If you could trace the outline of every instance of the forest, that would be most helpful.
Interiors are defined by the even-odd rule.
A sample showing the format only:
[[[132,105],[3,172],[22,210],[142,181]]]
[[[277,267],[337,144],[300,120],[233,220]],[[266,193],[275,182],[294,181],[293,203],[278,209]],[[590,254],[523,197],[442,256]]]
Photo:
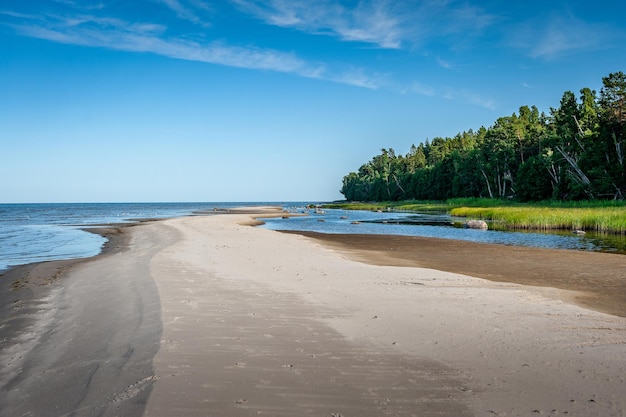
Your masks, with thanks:
[[[451,198],[472,197],[500,198],[521,201],[625,200],[626,195],[626,145],[624,137],[626,129],[626,75],[620,71],[602,78],[602,87],[599,93],[588,88],[582,88],[578,97],[571,91],[564,92],[558,108],[551,108],[548,115],[539,111],[536,106],[523,106],[510,116],[498,118],[492,126],[459,133],[453,137],[438,137],[410,147],[406,155],[397,155],[393,149],[384,149],[355,172],[351,172],[343,178],[341,193],[350,201],[446,200]]]

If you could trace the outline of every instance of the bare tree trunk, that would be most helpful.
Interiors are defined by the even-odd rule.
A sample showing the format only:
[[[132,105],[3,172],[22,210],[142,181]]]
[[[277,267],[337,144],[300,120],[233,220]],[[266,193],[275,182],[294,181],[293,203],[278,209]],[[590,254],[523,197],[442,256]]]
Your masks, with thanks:
[[[562,155],[572,168],[573,172],[573,178],[586,187],[585,193],[591,198],[595,198],[592,187],[591,182],[584,172],[581,169],[578,165],[576,160],[565,152],[565,151],[558,146],[556,146],[557,151]]]
[[[402,186],[400,182],[395,174],[392,174],[393,177],[397,186],[399,187],[403,194],[406,194],[406,192],[404,188]]]
[[[612,135],[616,150],[616,152],[619,164],[623,167],[623,159],[624,161],[621,145],[621,141],[617,141],[617,139],[615,134],[613,131]]]
[[[556,148],[570,165],[576,174],[577,178],[584,184],[589,187],[591,187],[591,182],[584,172],[580,168],[577,163],[576,160],[569,155],[557,145]]]
[[[560,176],[555,167],[554,163],[551,163],[550,167],[547,170],[552,180],[552,184],[553,192],[556,191],[557,188],[560,182]]]
[[[489,194],[490,198],[493,198],[493,193],[491,188],[490,183],[486,174],[483,168],[481,168],[481,172],[483,175],[485,179]]]
[[[584,134],[579,122],[576,117],[577,116],[572,116],[574,119],[578,129],[580,137],[584,137]],[[585,149],[583,145],[577,137],[578,136],[574,135],[574,138],[579,146],[584,153],[585,151]]]
[[[520,158],[522,165],[525,161],[524,160],[523,146],[523,142],[521,136],[518,131],[517,136],[517,137],[520,149]]]
[[[548,169],[547,167],[547,170],[554,183],[558,184],[559,182],[559,177],[555,166],[553,162]]]

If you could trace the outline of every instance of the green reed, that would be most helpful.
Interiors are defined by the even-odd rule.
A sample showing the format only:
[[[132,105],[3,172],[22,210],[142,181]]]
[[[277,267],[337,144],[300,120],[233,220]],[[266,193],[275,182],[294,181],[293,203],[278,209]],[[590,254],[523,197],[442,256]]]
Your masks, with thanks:
[[[626,234],[626,201],[584,201],[570,202],[548,201],[533,203],[521,203],[508,200],[477,198],[458,198],[445,201],[407,201],[328,204],[324,207],[356,210],[434,212],[447,212],[454,216],[488,220],[492,221],[491,228],[504,230],[509,229],[559,230],[579,230],[609,233]]]
[[[388,201],[386,202],[350,202],[328,203],[323,205],[324,208],[354,210],[381,211],[403,211],[426,212],[449,212],[450,206],[447,202],[437,201]]]
[[[494,228],[509,229],[531,229],[546,230],[555,229],[592,231],[604,233],[626,233],[626,206],[606,206],[594,204],[590,207],[552,206],[535,206],[483,207],[459,207],[450,209],[450,213],[455,216],[492,220]]]

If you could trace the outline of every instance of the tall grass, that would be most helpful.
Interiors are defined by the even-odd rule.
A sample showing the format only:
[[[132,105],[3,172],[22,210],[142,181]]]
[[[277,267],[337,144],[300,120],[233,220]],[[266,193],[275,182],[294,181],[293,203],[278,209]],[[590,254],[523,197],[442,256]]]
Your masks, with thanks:
[[[530,203],[519,203],[508,200],[477,198],[458,198],[448,200],[444,202],[430,201],[413,201],[362,203],[346,203],[336,204],[328,208],[341,208],[357,210],[382,210],[426,212],[430,211],[447,212],[454,216],[489,220],[493,221],[492,228],[503,230],[507,229],[564,230],[581,230],[607,233],[626,234],[626,201],[587,201],[569,202],[549,201]]]
[[[435,211],[438,212],[447,212],[451,208],[447,202],[437,201],[388,201],[386,202],[353,202],[331,203],[324,204],[322,207],[329,208],[355,210],[382,211],[400,211],[429,212]]]
[[[626,233],[626,206],[604,207],[600,205],[596,207],[560,207],[522,206],[500,207],[459,207],[451,209],[450,213],[455,216],[476,218],[494,221],[493,228],[504,229],[533,229],[546,230],[555,229],[592,231],[604,233]]]

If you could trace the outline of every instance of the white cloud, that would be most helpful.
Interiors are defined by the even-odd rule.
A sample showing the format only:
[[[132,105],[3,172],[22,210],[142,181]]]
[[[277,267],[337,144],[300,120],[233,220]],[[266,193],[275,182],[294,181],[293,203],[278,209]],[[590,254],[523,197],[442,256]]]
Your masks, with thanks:
[[[579,51],[605,49],[610,47],[620,39],[624,39],[624,31],[599,23],[586,22],[571,15],[562,14],[554,15],[544,21],[528,21],[516,28],[510,38],[510,44],[515,47],[526,50],[530,57],[550,60],[569,53]]]
[[[498,16],[486,12],[482,9],[468,4],[462,4],[458,7],[454,8],[450,11],[449,18],[451,25],[443,30],[465,33],[470,32],[480,31],[490,26],[499,20]]]
[[[439,66],[445,69],[452,69],[453,65],[450,62],[446,61],[439,57],[437,57],[436,61]]]
[[[409,91],[416,94],[426,96],[434,96],[435,94],[435,89],[431,87],[418,82],[412,82],[411,86]]]
[[[375,45],[380,48],[393,49],[403,48],[405,44],[412,46],[426,42],[430,39],[456,33],[463,33],[465,37],[482,30],[494,22],[495,17],[484,12],[481,8],[469,6],[465,2],[432,0],[421,1],[415,0],[362,0],[351,7],[345,6],[336,1],[324,0],[311,1],[307,0],[230,0],[242,10],[269,24],[284,27],[290,27],[308,33],[334,36],[344,41],[356,41]]]
[[[0,15],[3,15],[8,16],[13,18],[24,19],[34,20],[39,18],[39,16],[32,14],[28,14],[15,12],[8,10],[0,10]]]
[[[335,76],[331,76],[330,80],[338,83],[350,85],[370,89],[377,89],[381,87],[381,77],[372,77],[364,73],[364,71],[360,69],[351,70]]]
[[[369,3],[361,3],[351,14],[352,19],[338,19],[334,21],[334,28],[337,32],[344,40],[365,42],[376,44],[383,48],[395,49],[400,47],[402,42],[408,35],[409,28],[404,21],[402,15],[396,14],[386,1]]]
[[[352,68],[338,62],[330,63],[309,61],[292,52],[246,45],[233,45],[226,41],[207,40],[207,34],[200,30],[180,36],[173,34],[171,29],[164,25],[147,22],[133,22],[108,15],[102,11],[90,14],[83,9],[74,9],[74,13],[29,15],[11,14],[13,23],[4,23],[23,35],[61,43],[134,52],[151,53],[172,58],[257,70],[275,71],[307,78],[323,80],[369,89],[385,89],[401,93],[444,97],[491,109],[495,107],[494,101],[467,91],[448,92],[444,94],[425,84],[400,81],[391,73],[382,73],[356,66]],[[324,0],[313,2],[298,0],[269,0],[269,4],[251,0],[231,0],[236,2],[243,8],[266,21],[277,25],[294,27],[313,33],[330,33],[345,40],[365,42],[388,48],[398,48],[408,37],[407,20],[416,13],[400,13],[399,9],[406,6],[404,2],[390,0],[382,1],[364,0],[349,11],[338,3]],[[206,2],[199,0],[153,0],[161,3],[177,17],[193,21],[198,12],[210,12]],[[420,2],[424,20],[429,14],[439,15],[444,4],[435,0]],[[469,19],[481,14],[475,9],[463,9],[455,19]],[[454,67],[451,63],[438,58],[439,65],[448,69]]]
[[[207,4],[199,0],[194,0],[185,5],[180,0],[157,0],[175,12],[178,18],[189,21],[195,24],[206,27],[210,26],[210,23],[204,20],[200,15],[200,14],[208,12],[212,9]]]
[[[404,30],[402,18],[395,14],[389,6],[390,1],[371,1],[361,2],[352,10],[336,2],[321,0],[313,2],[301,0],[272,0],[268,2],[253,0],[232,0],[245,12],[253,15],[269,24],[284,27],[292,27],[305,32],[319,34],[330,34],[347,41],[357,41],[375,44],[384,48],[398,48],[403,38]]]
[[[36,18],[29,17],[26,22],[19,24],[8,24],[22,35],[61,43],[134,52],[146,52],[178,59],[250,69],[264,70],[288,73],[308,78],[325,80],[370,89],[379,88],[380,84],[376,77],[367,75],[363,69],[355,69],[348,71],[328,68],[325,64],[307,61],[292,53],[256,47],[231,45],[220,41],[200,41],[177,37],[165,37],[167,28],[161,25],[146,23],[131,23],[115,18],[85,15],[77,15],[65,17],[40,16]]]
[[[475,92],[469,90],[463,89],[454,90],[450,89],[443,96],[443,98],[454,101],[458,101],[459,100],[464,102],[470,104],[485,108],[489,110],[496,110],[496,103],[493,98],[485,97]]]
[[[54,2],[68,6],[79,8],[83,10],[99,10],[104,8],[106,6],[100,2],[90,4],[87,0],[78,1],[72,0],[53,0]]]
[[[260,69],[292,73],[304,76],[320,76],[318,66],[302,60],[292,54],[266,49],[232,46],[216,42],[204,44],[188,40],[175,38],[169,39],[159,36],[166,29],[161,26],[150,24],[130,24],[119,19],[82,16],[56,21],[46,27],[35,24],[14,25],[15,29],[27,36],[63,43],[136,52],[148,52],[173,58],[225,65],[243,68]]]

